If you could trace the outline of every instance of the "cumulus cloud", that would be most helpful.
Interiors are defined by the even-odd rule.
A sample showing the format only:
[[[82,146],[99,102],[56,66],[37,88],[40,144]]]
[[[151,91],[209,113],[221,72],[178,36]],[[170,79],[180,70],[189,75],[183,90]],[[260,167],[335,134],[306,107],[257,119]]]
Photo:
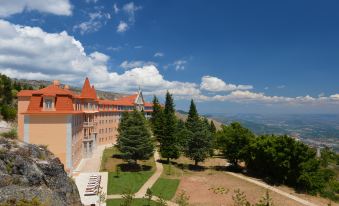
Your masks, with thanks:
[[[128,28],[128,24],[126,22],[122,21],[120,21],[119,25],[117,27],[117,32],[121,33],[125,32]]]
[[[204,84],[212,78],[208,76],[203,77],[201,84],[189,82],[172,81],[166,80],[155,65],[148,62],[140,61],[130,62],[126,61],[121,64],[129,70],[119,73],[108,69],[108,62],[110,57],[103,53],[97,51],[87,54],[80,42],[66,32],[54,33],[48,33],[37,27],[16,25],[4,20],[0,20],[0,72],[14,78],[18,78],[44,80],[60,79],[65,83],[77,86],[81,86],[85,76],[90,77],[92,83],[99,89],[121,92],[131,92],[136,90],[138,86],[142,87],[145,95],[164,95],[167,90],[174,94],[174,97],[178,99],[188,99],[192,98],[198,101],[226,101],[246,103],[249,102],[259,102],[267,104],[339,104],[339,94],[333,94],[329,96],[313,97],[308,95],[296,97],[272,96],[246,90],[241,85],[231,86],[226,86],[218,81],[215,85],[221,85],[222,91],[228,90],[229,94],[212,96],[204,93],[205,90],[210,91],[221,90],[211,85]],[[230,87],[235,90],[229,90]]]
[[[64,15],[68,16],[72,14],[72,7],[69,1],[70,0],[3,0],[2,2],[1,0],[0,13],[0,17],[8,17],[14,14],[21,13],[24,11],[31,11],[33,10],[41,12],[49,13],[57,15]]]
[[[184,70],[185,68],[185,66],[187,62],[186,60],[178,60],[174,62],[173,62],[172,66],[173,66],[176,71],[180,70]],[[168,65],[167,66],[167,67],[170,66],[172,65]]]
[[[248,90],[253,89],[253,86],[251,85],[242,85],[228,84],[224,82],[224,81],[216,77],[210,76],[204,76],[203,75],[202,80],[200,87],[203,91],[204,90],[212,92],[232,91],[235,90]]]
[[[73,30],[75,31],[79,31],[82,34],[98,31],[101,27],[107,24],[108,20],[112,19],[111,18],[111,16],[109,13],[105,13],[99,10],[100,11],[93,12],[88,14],[89,16],[89,20],[73,26]]]
[[[155,62],[147,61],[128,61],[127,60],[123,61],[120,65],[120,67],[121,67],[127,70],[128,69],[136,68],[137,67],[141,67],[149,65],[156,65],[156,63]]]

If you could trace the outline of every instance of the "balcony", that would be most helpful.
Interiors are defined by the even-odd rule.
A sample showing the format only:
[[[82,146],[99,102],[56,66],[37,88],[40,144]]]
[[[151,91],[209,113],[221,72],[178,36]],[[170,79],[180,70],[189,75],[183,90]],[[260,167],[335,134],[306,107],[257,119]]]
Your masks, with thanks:
[[[88,122],[83,122],[83,127],[93,127],[97,125],[97,122],[95,121],[90,121]]]
[[[83,141],[95,141],[96,137],[96,135],[94,134],[90,134],[92,135],[85,135],[83,139]]]

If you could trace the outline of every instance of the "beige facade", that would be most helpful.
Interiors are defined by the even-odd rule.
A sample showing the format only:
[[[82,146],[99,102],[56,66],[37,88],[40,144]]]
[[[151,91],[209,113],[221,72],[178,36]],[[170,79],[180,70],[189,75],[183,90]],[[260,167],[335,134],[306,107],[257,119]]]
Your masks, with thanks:
[[[47,145],[49,150],[55,154],[64,163],[66,171],[72,171],[80,162],[82,158],[90,157],[94,148],[99,144],[115,144],[117,139],[119,122],[122,113],[131,111],[136,109],[145,111],[146,116],[150,115],[152,107],[150,103],[144,102],[141,91],[134,95],[129,96],[116,100],[98,100],[95,89],[86,78],[81,94],[78,95],[68,90],[68,87],[62,88],[58,81],[46,88],[34,91],[28,90],[23,90],[18,93],[18,131],[19,139],[25,142],[34,144]]]

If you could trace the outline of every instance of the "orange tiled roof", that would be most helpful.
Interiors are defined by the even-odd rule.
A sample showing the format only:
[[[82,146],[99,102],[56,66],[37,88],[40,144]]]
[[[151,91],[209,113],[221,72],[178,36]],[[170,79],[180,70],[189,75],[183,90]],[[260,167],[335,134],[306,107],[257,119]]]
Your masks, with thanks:
[[[94,87],[95,86],[91,87],[88,77],[87,76],[83,85],[82,91],[80,97],[80,98],[93,99],[97,99],[96,92]]]
[[[56,106],[55,104],[56,111],[71,111],[75,110],[73,108],[73,103],[71,98],[66,96],[58,96],[56,99]]]
[[[48,96],[56,96],[57,94],[60,95],[67,95],[74,96],[74,93],[66,89],[61,88],[58,86],[54,85],[50,85],[42,89],[34,91],[32,91],[32,94]]]
[[[32,112],[37,112],[41,111],[42,105],[42,96],[32,96],[30,100],[30,101],[27,111]]]
[[[144,102],[144,106],[147,107],[152,107],[153,105],[153,103],[148,102]]]
[[[16,94],[18,95],[16,96],[21,97],[26,96],[30,96],[33,94],[31,93],[35,91],[33,90],[22,90]]]
[[[114,103],[112,104],[117,105],[133,106],[135,102],[136,97],[137,99],[138,94],[133,94],[135,95],[132,95],[124,97],[121,98],[113,101]]]

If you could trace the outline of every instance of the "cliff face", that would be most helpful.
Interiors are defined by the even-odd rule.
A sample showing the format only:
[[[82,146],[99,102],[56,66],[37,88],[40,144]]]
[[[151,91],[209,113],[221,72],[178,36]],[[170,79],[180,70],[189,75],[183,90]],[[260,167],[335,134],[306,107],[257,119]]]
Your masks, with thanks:
[[[43,146],[39,146],[23,143],[16,140],[10,140],[0,137],[0,203],[15,199],[18,200],[23,199],[30,200],[36,197],[43,205],[60,206],[66,206],[73,205],[75,206],[82,205],[80,199],[79,193],[75,184],[72,179],[68,177],[60,160],[57,158]]]

